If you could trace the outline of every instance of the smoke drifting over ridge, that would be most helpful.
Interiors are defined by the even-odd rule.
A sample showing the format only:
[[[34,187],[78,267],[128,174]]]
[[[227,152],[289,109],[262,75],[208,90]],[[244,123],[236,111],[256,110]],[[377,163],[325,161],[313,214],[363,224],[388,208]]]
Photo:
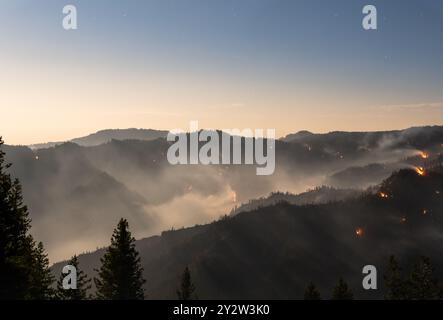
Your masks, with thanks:
[[[140,238],[160,233],[165,230],[207,223],[227,214],[235,207],[252,199],[265,196],[274,191],[288,191],[295,194],[325,184],[340,186],[341,176],[332,183],[329,176],[352,167],[359,167],[377,163],[387,168],[373,183],[378,183],[394,170],[415,165],[416,161],[425,161],[419,157],[424,149],[435,155],[443,139],[443,127],[426,127],[383,133],[332,133],[324,135],[306,135],[300,138],[276,140],[276,170],[272,176],[256,176],[255,166],[233,165],[184,165],[172,166],[166,160],[165,155],[170,144],[165,139],[147,140],[115,140],[96,146],[81,146],[71,143],[45,149],[34,150],[24,147],[4,146],[8,161],[13,163],[12,172],[23,184],[25,202],[29,205],[33,226],[32,232],[38,240],[44,241],[52,262],[67,258],[73,254],[91,250],[108,244],[111,233],[120,216],[128,219],[135,237]],[[358,178],[352,181],[354,188],[362,188],[368,185]],[[372,175],[370,167],[365,176]]]

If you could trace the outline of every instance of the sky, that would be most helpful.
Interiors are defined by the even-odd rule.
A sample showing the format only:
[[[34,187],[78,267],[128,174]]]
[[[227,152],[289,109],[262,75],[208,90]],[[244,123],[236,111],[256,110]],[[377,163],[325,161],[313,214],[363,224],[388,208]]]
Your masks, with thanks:
[[[324,132],[337,130],[356,131],[399,129],[414,126],[443,124],[443,2],[438,0],[379,1],[341,0],[174,0],[0,0],[0,134],[7,144],[26,144],[65,140],[109,128],[189,129],[189,121],[198,120],[201,128],[227,129],[232,128],[275,128],[278,137],[301,130]],[[367,4],[376,5],[378,12],[378,30],[365,31],[362,27],[362,7]],[[68,4],[76,5],[78,17],[78,29],[67,31],[62,28],[63,7]]]

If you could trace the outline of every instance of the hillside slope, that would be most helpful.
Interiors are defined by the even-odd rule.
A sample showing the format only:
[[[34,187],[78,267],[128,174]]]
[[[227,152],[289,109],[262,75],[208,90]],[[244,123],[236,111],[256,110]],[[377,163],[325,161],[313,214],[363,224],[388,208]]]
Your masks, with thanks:
[[[243,213],[206,225],[180,230],[165,232],[160,236],[139,240],[137,244],[145,271],[147,295],[151,299],[174,298],[179,276],[185,266],[189,265],[201,299],[301,299],[307,282],[314,281],[327,299],[339,277],[343,276],[350,284],[358,298],[382,298],[383,290],[368,292],[361,289],[361,269],[365,264],[378,266],[380,282],[389,255],[394,254],[405,264],[418,255],[426,255],[432,258],[439,275],[443,276],[443,248],[439,244],[443,238],[443,197],[443,174],[436,171],[428,172],[422,177],[412,170],[400,170],[381,184],[376,193],[368,193],[356,199],[319,205],[297,206],[283,203]],[[81,265],[92,275],[104,250],[80,256]],[[60,270],[61,264],[56,264],[53,269],[56,274]],[[384,192],[388,197],[381,197],[379,192]],[[355,232],[360,228],[361,234]]]

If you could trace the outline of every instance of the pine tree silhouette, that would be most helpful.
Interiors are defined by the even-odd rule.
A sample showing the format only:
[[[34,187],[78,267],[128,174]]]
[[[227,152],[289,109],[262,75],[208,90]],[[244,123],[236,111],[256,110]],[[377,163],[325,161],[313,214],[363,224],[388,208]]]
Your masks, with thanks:
[[[142,276],[143,270],[141,266],[139,255],[135,247],[135,240],[130,234],[127,220],[121,218],[113,234],[111,240],[111,244],[107,249],[105,254],[101,259],[101,267],[98,271],[98,278],[93,278],[97,288],[97,298],[108,300],[131,300],[144,299],[144,292],[143,285],[145,281]]]
[[[353,300],[353,294],[351,290],[349,288],[346,282],[340,276],[337,286],[334,288],[333,293],[332,300]]]
[[[433,267],[429,258],[421,256],[418,261],[414,266],[408,281],[408,294],[410,299],[417,300],[432,300],[440,298],[441,290],[438,281],[434,276],[434,271]]]
[[[33,252],[33,267],[31,275],[31,285],[30,292],[28,296],[29,299],[36,299],[41,300],[50,299],[54,298],[55,291],[53,290],[52,285],[54,281],[54,278],[49,267],[49,261],[45,252],[42,242],[39,242],[35,248]]]
[[[63,280],[66,276],[66,274],[61,273],[60,277],[57,283],[57,298],[61,300],[85,300],[89,298],[88,291],[92,286],[91,284],[91,280],[84,272],[84,271],[79,268],[79,264],[78,257],[74,255],[67,264],[75,267],[77,272],[77,289],[63,289]]]
[[[385,299],[390,300],[402,300],[407,299],[407,282],[403,279],[402,270],[399,265],[399,264],[394,256],[390,256],[389,261],[388,267],[385,277],[384,275],[385,285],[387,290],[385,295]]]
[[[194,293],[195,291],[195,287],[191,279],[191,275],[188,267],[186,266],[181,278],[181,282],[179,290],[177,290],[177,295],[179,300],[191,300],[195,297]]]
[[[21,185],[17,179],[13,180],[7,170],[11,166],[5,162],[5,154],[1,149],[3,142],[0,136],[0,299],[48,299],[52,296],[51,285],[52,280],[48,266],[49,263],[41,243],[37,245],[29,233],[30,225],[31,221],[29,217],[28,210],[23,201]]]
[[[304,300],[321,300],[321,296],[320,293],[314,284],[315,283],[310,282],[306,288],[305,291],[304,296]]]

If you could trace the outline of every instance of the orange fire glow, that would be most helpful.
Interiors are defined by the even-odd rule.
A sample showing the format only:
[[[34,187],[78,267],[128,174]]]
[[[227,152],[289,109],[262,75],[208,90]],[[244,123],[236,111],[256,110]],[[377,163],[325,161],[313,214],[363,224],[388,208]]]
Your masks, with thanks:
[[[363,236],[364,231],[363,230],[362,228],[357,228],[355,231],[356,236],[359,237]]]
[[[379,196],[382,198],[388,198],[389,197],[388,194],[381,192],[380,191]]]
[[[419,151],[421,152],[419,154],[422,159],[427,159],[429,158],[429,154],[423,151]]]
[[[415,167],[415,171],[416,171],[418,175],[423,176],[425,175],[425,169],[422,167]]]

